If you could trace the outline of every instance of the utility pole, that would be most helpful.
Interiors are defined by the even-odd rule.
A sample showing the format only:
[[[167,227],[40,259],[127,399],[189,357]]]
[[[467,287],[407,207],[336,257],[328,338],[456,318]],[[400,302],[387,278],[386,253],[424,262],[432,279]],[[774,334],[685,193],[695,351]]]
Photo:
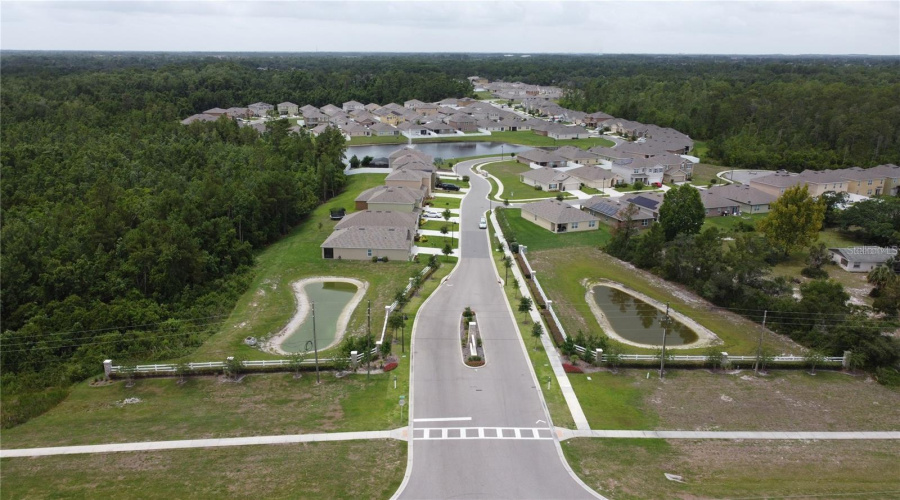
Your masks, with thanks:
[[[367,303],[367,326],[366,349],[367,371],[367,381],[370,377],[371,357],[371,350],[369,345],[371,337],[371,313],[371,299]]]
[[[662,349],[661,354],[659,375],[662,379],[664,376],[664,365],[665,359],[666,339],[668,331],[669,321],[669,304],[667,301],[666,308],[666,312],[664,322],[664,327]]]
[[[403,323],[401,325],[401,352],[405,354],[405,343],[404,336],[405,338],[404,332],[406,317],[405,313],[400,317],[403,319]]]
[[[321,383],[320,382],[320,378],[318,357],[317,344],[316,330],[315,315],[315,304],[313,301],[311,305],[312,318],[313,334],[313,338],[315,357],[315,364],[317,380],[317,384]]]
[[[765,310],[762,322],[762,327],[760,331],[757,352],[755,365],[754,366],[754,373],[758,376],[758,369],[760,364],[761,358],[762,352],[761,354],[763,338],[767,316],[767,310]]]

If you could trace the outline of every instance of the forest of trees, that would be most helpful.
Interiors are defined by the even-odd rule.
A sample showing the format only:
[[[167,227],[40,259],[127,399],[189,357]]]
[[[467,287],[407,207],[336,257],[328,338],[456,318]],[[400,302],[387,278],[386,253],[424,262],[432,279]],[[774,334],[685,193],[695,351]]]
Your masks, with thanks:
[[[287,133],[287,121],[273,122],[263,135],[228,120],[183,126],[177,121],[212,107],[243,106],[258,101],[321,105],[349,101],[385,103],[417,99],[428,101],[473,95],[467,75],[573,88],[564,104],[584,110],[602,109],[617,116],[670,126],[709,141],[710,155],[732,165],[795,168],[900,162],[900,91],[896,59],[733,59],[717,57],[541,56],[511,59],[496,55],[229,54],[3,53],[0,63],[0,151],[3,289],[1,293],[3,426],[11,406],[45,406],[65,395],[66,385],[96,373],[103,357],[162,359],[187,353],[207,337],[245,289],[254,251],[284,235],[318,205],[342,190],[344,139],[336,132],[313,137]]]

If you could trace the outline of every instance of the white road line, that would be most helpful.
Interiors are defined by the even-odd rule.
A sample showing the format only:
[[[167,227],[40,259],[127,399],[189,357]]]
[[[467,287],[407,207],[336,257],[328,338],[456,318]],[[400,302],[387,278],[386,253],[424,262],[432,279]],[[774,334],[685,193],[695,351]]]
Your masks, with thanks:
[[[444,418],[416,418],[412,420],[415,422],[429,422],[452,421],[471,421],[473,417],[448,417]]]
[[[414,440],[440,440],[481,439],[527,440],[553,440],[552,434],[546,437],[540,435],[540,429],[549,430],[545,428],[518,428],[480,427],[476,428],[472,427],[461,427],[459,428],[434,428],[416,429],[423,431],[422,437],[413,437]],[[470,429],[478,431],[478,436],[468,436],[466,432]],[[514,436],[503,436],[504,429],[513,431]],[[449,433],[452,429],[454,431],[459,430],[458,435],[450,436]],[[492,435],[485,435],[485,429],[492,430]]]

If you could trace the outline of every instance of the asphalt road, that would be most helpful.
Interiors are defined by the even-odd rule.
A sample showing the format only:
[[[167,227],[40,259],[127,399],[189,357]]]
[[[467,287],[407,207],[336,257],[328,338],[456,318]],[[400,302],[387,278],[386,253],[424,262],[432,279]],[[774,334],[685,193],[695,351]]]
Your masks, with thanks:
[[[415,327],[413,348],[412,437],[413,465],[398,497],[406,499],[455,498],[567,499],[596,497],[571,476],[562,460],[531,370],[491,262],[486,231],[477,227],[487,207],[488,182],[469,170],[476,160],[457,165],[459,175],[471,175],[472,188],[462,205],[461,218],[462,246],[459,266],[420,310]],[[464,366],[460,352],[459,321],[465,306],[473,307],[483,337],[486,365],[476,369]]]

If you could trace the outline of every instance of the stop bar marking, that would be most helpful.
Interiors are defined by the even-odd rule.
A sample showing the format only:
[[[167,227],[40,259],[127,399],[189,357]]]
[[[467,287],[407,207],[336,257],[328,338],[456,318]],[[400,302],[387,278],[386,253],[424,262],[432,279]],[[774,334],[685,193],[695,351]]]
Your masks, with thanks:
[[[452,421],[471,421],[473,417],[449,417],[445,418],[416,418],[412,420],[415,422],[429,422]]]

